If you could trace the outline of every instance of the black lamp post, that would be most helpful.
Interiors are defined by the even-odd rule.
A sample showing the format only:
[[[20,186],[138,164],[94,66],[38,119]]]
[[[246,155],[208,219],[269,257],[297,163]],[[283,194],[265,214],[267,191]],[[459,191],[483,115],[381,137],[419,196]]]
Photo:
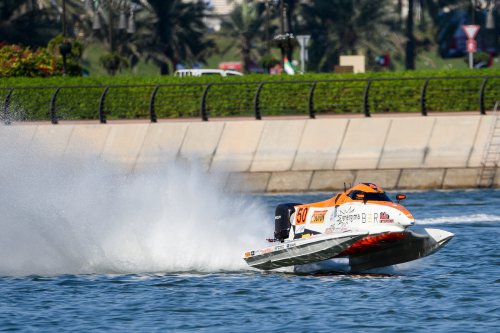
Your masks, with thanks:
[[[66,0],[63,0],[62,5],[62,11],[63,9],[62,18],[63,42],[59,45],[59,49],[61,56],[62,54],[63,62],[63,75],[67,75],[67,55],[70,54],[72,47],[71,43],[69,42],[67,38],[66,17]]]
[[[284,0],[281,0],[279,5],[280,25],[280,33],[273,38],[273,44],[280,48],[282,60],[286,57],[291,61],[293,49],[297,46],[297,41],[294,35],[290,31],[288,11],[288,6],[284,2]]]
[[[280,0],[280,33],[284,35],[289,33],[289,29],[287,17],[287,10],[288,8],[286,4],[284,4],[284,0]],[[288,52],[289,46],[288,48],[288,43],[284,43],[282,47],[281,46],[282,59],[286,56],[288,56]]]

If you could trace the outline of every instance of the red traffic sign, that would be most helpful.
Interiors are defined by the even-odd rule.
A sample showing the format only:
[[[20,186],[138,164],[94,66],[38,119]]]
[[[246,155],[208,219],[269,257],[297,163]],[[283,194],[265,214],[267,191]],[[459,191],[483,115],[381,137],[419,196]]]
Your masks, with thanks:
[[[480,27],[479,25],[463,25],[462,27],[469,40],[474,39],[478,32]]]
[[[470,40],[467,40],[466,45],[467,52],[476,52],[477,46],[476,41],[472,39],[468,39]]]

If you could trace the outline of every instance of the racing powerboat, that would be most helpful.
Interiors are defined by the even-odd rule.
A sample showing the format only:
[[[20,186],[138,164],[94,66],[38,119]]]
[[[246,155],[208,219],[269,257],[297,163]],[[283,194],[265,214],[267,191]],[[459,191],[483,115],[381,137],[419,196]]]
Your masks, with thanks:
[[[288,203],[277,205],[275,212],[275,225],[274,238],[269,240],[274,244],[259,250],[247,251],[243,257],[249,266],[264,270],[293,266],[296,272],[311,271],[331,271],[339,261],[348,262],[349,272],[360,272],[375,268],[389,266],[410,261],[427,256],[441,249],[455,235],[444,230],[427,228],[419,232],[409,229],[415,222],[414,217],[400,202],[407,197],[403,194],[397,194],[395,202],[389,198],[384,190],[372,183],[362,183],[344,191],[327,200],[308,204]]]

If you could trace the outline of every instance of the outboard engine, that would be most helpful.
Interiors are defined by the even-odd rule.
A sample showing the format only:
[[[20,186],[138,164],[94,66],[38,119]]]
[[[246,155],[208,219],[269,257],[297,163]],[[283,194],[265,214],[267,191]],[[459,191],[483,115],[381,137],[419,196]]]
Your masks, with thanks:
[[[295,211],[294,206],[301,205],[300,203],[287,203],[285,204],[281,204],[276,207],[275,212],[275,225],[274,238],[282,242],[287,238],[288,238],[291,225],[290,217]]]

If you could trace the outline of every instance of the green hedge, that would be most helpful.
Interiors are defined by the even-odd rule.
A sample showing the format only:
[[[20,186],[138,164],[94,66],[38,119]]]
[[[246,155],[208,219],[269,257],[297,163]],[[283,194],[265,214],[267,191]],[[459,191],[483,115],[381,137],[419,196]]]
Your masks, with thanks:
[[[491,109],[500,96],[500,69],[487,70],[386,72],[359,74],[312,74],[293,76],[252,75],[226,78],[210,76],[197,78],[116,76],[112,77],[57,77],[40,79],[34,78],[8,78],[0,81],[0,106],[5,110],[4,101],[11,90],[9,112],[14,119],[27,120],[50,120],[50,106],[55,90],[59,87],[55,105],[58,118],[70,120],[83,119],[98,119],[101,95],[109,87],[103,106],[108,119],[148,118],[152,93],[157,89],[154,106],[158,118],[199,117],[204,90],[211,84],[206,94],[205,107],[209,117],[226,116],[253,116],[256,93],[259,89],[259,109],[263,117],[273,115],[294,114],[307,115],[309,108],[309,98],[313,84],[315,85],[312,104],[316,114],[347,113],[362,113],[364,109],[364,96],[369,78],[371,80],[368,103],[370,112],[420,112],[420,94],[426,78],[436,77],[428,82],[425,102],[428,111],[479,111],[479,91],[484,77],[489,76],[485,90],[485,109]]]

